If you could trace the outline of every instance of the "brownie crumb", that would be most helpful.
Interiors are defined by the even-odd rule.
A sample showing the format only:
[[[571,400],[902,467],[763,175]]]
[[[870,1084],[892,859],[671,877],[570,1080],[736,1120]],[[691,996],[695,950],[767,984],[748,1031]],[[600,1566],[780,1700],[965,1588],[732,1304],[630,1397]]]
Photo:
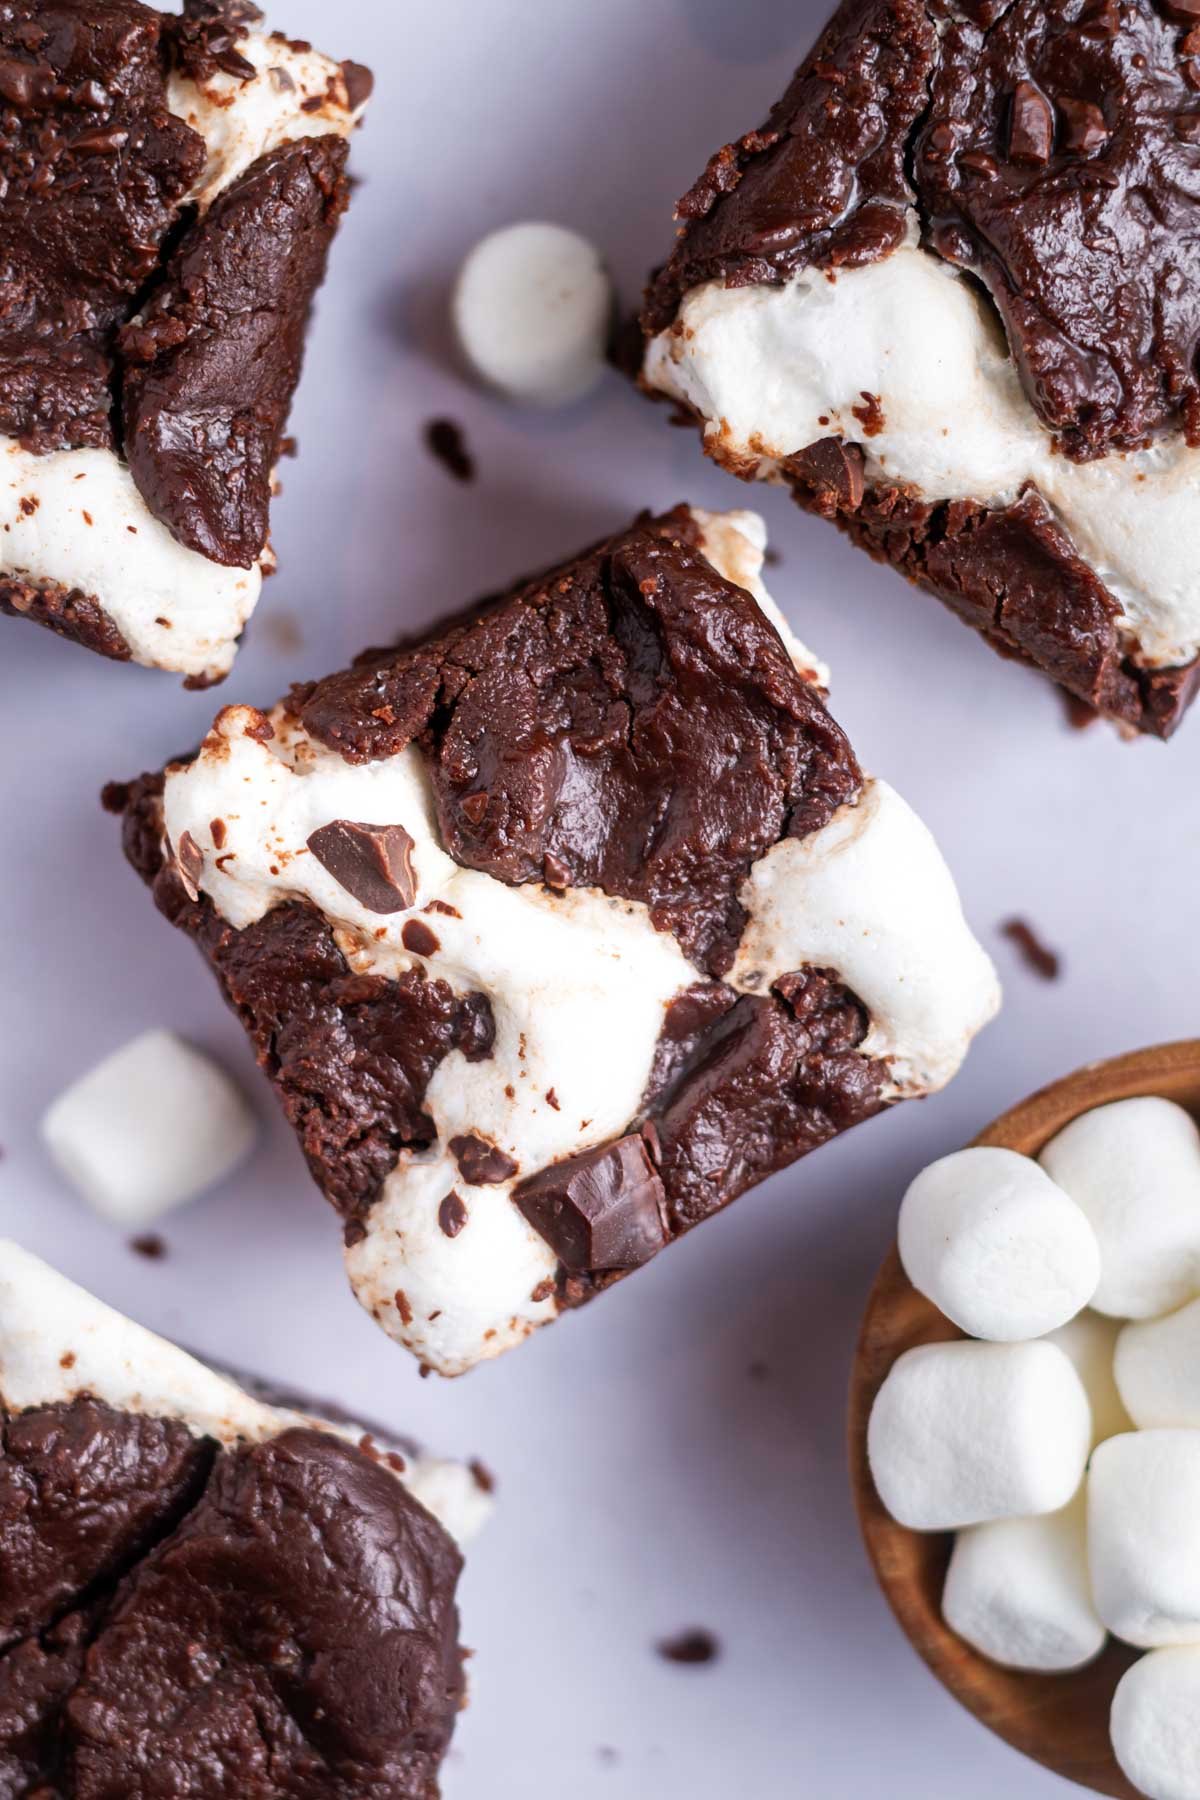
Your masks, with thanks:
[[[1019,918],[1012,918],[1005,922],[1001,928],[1002,932],[1016,947],[1027,967],[1043,979],[1049,981],[1057,979],[1061,971],[1061,960],[1058,954],[1045,945],[1026,921]]]
[[[673,1637],[659,1641],[656,1645],[657,1654],[665,1660],[682,1665],[699,1665],[708,1664],[716,1660],[720,1653],[720,1645],[714,1634],[703,1628],[694,1628],[681,1632]]]
[[[1101,715],[1094,707],[1078,696],[1064,690],[1062,696],[1068,723],[1073,730],[1081,731],[1095,723]]]
[[[431,454],[455,480],[465,483],[473,481],[476,472],[474,460],[466,444],[462,429],[454,420],[440,418],[429,421],[425,429],[425,443]]]
[[[469,1470],[478,1488],[486,1494],[493,1494],[496,1489],[496,1480],[494,1475],[480,1459],[473,1459],[468,1464]]]
[[[149,1260],[163,1260],[167,1255],[167,1246],[160,1234],[148,1233],[133,1237],[130,1241],[130,1248],[138,1255]]]

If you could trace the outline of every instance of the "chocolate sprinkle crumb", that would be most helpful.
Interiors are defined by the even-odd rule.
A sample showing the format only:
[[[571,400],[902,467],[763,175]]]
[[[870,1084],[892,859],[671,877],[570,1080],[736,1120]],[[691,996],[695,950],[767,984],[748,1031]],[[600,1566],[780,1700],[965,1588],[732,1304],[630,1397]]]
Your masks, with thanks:
[[[473,481],[476,473],[474,460],[467,447],[462,429],[456,422],[446,418],[437,418],[429,422],[425,429],[425,442],[431,454],[455,480],[464,483]]]
[[[659,1641],[656,1646],[657,1653],[665,1660],[678,1664],[696,1666],[712,1663],[720,1655],[720,1645],[714,1634],[703,1628],[694,1628],[682,1632],[671,1638]]]
[[[1027,922],[1019,918],[1011,918],[1001,926],[1002,934],[1013,943],[1030,969],[1044,980],[1051,981],[1059,977],[1061,970],[1061,960],[1058,954],[1046,946]]]
[[[167,1245],[159,1234],[147,1233],[133,1237],[130,1241],[130,1248],[138,1255],[149,1260],[163,1260],[167,1255]]]

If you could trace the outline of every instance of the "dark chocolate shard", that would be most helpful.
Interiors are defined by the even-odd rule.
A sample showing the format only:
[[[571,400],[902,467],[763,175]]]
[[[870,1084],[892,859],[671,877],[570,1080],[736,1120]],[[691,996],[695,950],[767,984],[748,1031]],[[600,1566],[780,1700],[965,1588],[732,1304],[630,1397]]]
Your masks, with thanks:
[[[1058,102],[1064,121],[1063,147],[1084,154],[1089,154],[1103,146],[1108,140],[1110,132],[1100,105],[1063,95]]]
[[[460,1195],[456,1191],[452,1190],[447,1193],[439,1204],[438,1213],[439,1228],[445,1236],[452,1239],[458,1235],[468,1222],[468,1211]]]
[[[336,820],[312,833],[306,842],[310,851],[334,879],[366,909],[385,916],[412,907],[417,893],[411,858],[414,840],[401,825],[378,825]]]
[[[492,1185],[505,1182],[518,1173],[519,1165],[503,1151],[480,1136],[473,1133],[454,1137],[449,1140],[449,1149],[457,1161],[464,1180],[470,1185]]]
[[[190,832],[185,830],[182,834],[176,852],[177,866],[181,881],[190,900],[197,901],[199,893],[199,883],[204,867],[204,854]]]
[[[324,276],[328,249],[347,199],[346,142],[338,136],[294,140],[263,155],[216,200],[182,240],[139,320],[123,329],[125,450],[134,479],[149,508],[184,545],[223,565],[250,567],[266,546],[272,473],[300,370],[312,298]]]
[[[634,1269],[649,1261],[666,1243],[664,1183],[654,1169],[644,1138],[636,1133],[552,1165],[520,1184],[513,1195],[518,1207],[533,1228],[543,1237],[567,1272],[575,1274]]]
[[[1043,166],[1050,160],[1054,141],[1054,118],[1053,109],[1046,97],[1032,82],[1025,80],[1018,83],[1011,104],[1009,143],[1009,157],[1012,162]]]

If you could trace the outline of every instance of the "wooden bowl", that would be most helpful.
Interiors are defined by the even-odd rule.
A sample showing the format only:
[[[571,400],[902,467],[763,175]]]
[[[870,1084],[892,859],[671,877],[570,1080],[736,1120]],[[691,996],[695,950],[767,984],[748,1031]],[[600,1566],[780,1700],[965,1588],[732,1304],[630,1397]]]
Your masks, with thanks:
[[[1109,1743],[1108,1723],[1113,1690],[1138,1653],[1112,1641],[1098,1661],[1074,1674],[1035,1674],[1005,1670],[980,1656],[950,1630],[941,1617],[941,1595],[953,1536],[911,1532],[890,1519],[876,1493],[867,1461],[867,1423],[874,1399],[897,1357],[914,1345],[962,1336],[908,1281],[894,1248],[878,1277],[868,1302],[852,1375],[849,1422],[852,1481],[863,1536],[881,1586],[904,1632],[944,1686],[987,1726],[1015,1748],[1064,1778],[1115,1800],[1142,1800],[1119,1770]],[[1139,1051],[1088,1066],[1039,1092],[997,1119],[974,1142],[1034,1155],[1068,1122],[1097,1105],[1134,1096],[1157,1095],[1176,1101],[1200,1117],[1200,1039]]]

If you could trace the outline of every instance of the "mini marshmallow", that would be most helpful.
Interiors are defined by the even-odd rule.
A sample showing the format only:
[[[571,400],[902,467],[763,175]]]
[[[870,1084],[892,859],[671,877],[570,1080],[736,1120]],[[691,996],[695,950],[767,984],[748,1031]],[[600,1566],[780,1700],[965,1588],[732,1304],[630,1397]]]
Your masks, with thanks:
[[[1115,1379],[1124,1405],[1137,1428],[1176,1427],[1200,1429],[1200,1299],[1161,1319],[1127,1324],[1117,1338],[1114,1362]]]
[[[256,1123],[237,1087],[213,1061],[169,1032],[154,1029],[131,1041],[74,1083],[50,1106],[41,1123],[42,1140],[62,1174],[103,1217],[124,1228],[142,1227],[227,1177],[248,1155],[256,1135]]]
[[[1114,1377],[1114,1356],[1121,1323],[1088,1310],[1044,1338],[1046,1342],[1057,1345],[1072,1361],[1088,1395],[1093,1421],[1093,1447],[1109,1438],[1135,1429],[1123,1403]]]
[[[1160,1649],[1138,1660],[1124,1675],[1115,1693],[1110,1718],[1111,1740],[1116,1759],[1129,1781],[1149,1800],[1196,1800],[1200,1793],[1200,1647]]]
[[[1095,1234],[1081,1209],[1030,1159],[1004,1148],[969,1148],[936,1161],[919,1174],[905,1193],[899,1216],[899,1246],[902,1263],[913,1285],[964,1331],[977,1338],[1010,1343],[1040,1336],[1072,1319],[1088,1303],[1101,1277],[1100,1253]]]
[[[475,246],[461,268],[452,302],[455,327],[464,355],[481,378],[512,399],[551,408],[578,399],[595,385],[603,371],[613,307],[612,287],[595,247],[577,233],[547,222],[525,222],[497,230]]]
[[[948,1530],[996,1519],[1056,1512],[1073,1498],[1083,1477],[1091,1441],[1091,1415],[1083,1385],[1065,1352],[1047,1343],[1000,1344],[959,1341],[918,1346],[899,1357],[879,1392],[868,1425],[868,1455],[877,1490],[886,1508],[899,1523],[916,1530]]]
[[[1123,1318],[1147,1319],[1177,1308],[1200,1292],[1200,1133],[1190,1115],[1180,1106],[1159,1097],[1138,1097],[1099,1107],[1074,1120],[1046,1146],[1040,1159],[1045,1170],[1087,1214],[1100,1243],[1103,1272],[1091,1305],[1099,1312]]]
[[[1083,1667],[1100,1653],[1108,1637],[1091,1597],[1087,1560],[1085,1499],[1082,1493],[1065,1509],[1043,1517],[1002,1520],[975,1526],[958,1534],[943,1591],[943,1615],[949,1627],[980,1653],[1002,1666],[1024,1670],[1065,1671]]]
[[[1089,1483],[1089,1559],[1094,1599],[1100,1616],[1115,1635],[1138,1647],[1151,1648],[1179,1644],[1200,1644],[1200,1431],[1154,1429],[1108,1439],[1093,1453]]]

